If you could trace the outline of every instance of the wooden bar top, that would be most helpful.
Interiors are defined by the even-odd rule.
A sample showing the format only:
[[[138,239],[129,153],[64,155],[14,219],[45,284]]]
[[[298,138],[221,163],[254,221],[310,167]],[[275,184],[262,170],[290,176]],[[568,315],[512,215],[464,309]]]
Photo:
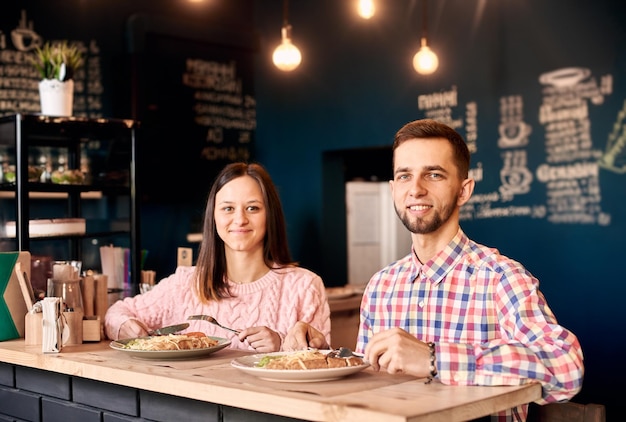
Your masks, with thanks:
[[[520,386],[478,387],[472,386],[447,386],[435,381],[429,384],[409,376],[378,373],[368,369],[342,379],[333,381],[299,383],[266,381],[232,367],[230,361],[249,353],[226,348],[201,358],[186,360],[163,360],[139,359],[110,348],[108,341],[64,347],[58,354],[43,354],[40,346],[26,346],[23,339],[0,342],[0,362],[34,368],[111,383],[124,386],[289,417],[321,421],[367,421],[372,420],[399,421],[462,421],[483,416],[524,403],[532,402],[540,398],[541,390],[539,383]]]

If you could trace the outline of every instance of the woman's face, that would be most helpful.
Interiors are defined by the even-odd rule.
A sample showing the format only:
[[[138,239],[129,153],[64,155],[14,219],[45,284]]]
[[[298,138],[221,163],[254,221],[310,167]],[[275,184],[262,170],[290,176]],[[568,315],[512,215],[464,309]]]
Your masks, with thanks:
[[[223,241],[227,250],[251,252],[263,247],[263,243],[266,232],[266,209],[261,189],[259,185],[255,179],[246,175],[232,180],[226,184],[217,192],[214,216],[217,233]]]

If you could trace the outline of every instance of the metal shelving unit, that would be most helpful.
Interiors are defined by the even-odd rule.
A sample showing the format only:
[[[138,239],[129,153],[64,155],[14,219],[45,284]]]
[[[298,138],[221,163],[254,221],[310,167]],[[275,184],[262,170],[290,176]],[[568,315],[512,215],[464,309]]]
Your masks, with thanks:
[[[2,241],[14,246],[13,250],[32,251],[36,242],[66,241],[71,259],[82,259],[82,247],[84,239],[96,239],[126,235],[131,256],[130,265],[130,278],[133,289],[137,289],[139,283],[141,258],[139,214],[136,174],[136,150],[139,122],[125,119],[96,119],[76,117],[62,117],[28,114],[16,114],[0,118],[0,164],[4,169],[0,184],[0,211],[14,215],[16,228],[16,238],[2,237]],[[88,218],[86,234],[37,237],[29,236],[29,222],[33,216],[34,201],[52,205],[64,201],[64,218],[81,218],[85,201],[102,201],[111,200],[112,204],[104,207],[113,210],[117,207],[127,210],[126,227],[121,229],[106,218],[91,227]],[[42,164],[36,160],[42,150],[53,151],[61,160],[66,169],[86,169],[84,182],[76,184],[61,184],[39,179],[29,181],[29,169]],[[127,199],[128,203],[121,206],[114,201]],[[14,170],[14,177],[8,178],[7,169]],[[44,165],[51,167],[51,159]]]

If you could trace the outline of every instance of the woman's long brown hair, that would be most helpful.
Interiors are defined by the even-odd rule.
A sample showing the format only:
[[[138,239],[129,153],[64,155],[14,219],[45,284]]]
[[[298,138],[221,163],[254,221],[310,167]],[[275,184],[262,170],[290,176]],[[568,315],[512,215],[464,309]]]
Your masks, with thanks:
[[[231,296],[226,282],[227,266],[224,243],[217,233],[214,217],[216,196],[223,186],[235,179],[246,175],[255,179],[260,186],[267,212],[266,225],[266,233],[263,245],[263,256],[265,264],[271,268],[280,268],[298,264],[292,260],[288,245],[286,226],[282,205],[276,188],[267,171],[260,164],[237,162],[225,166],[217,176],[210,191],[205,210],[202,237],[195,272],[197,290],[202,301],[220,300]]]

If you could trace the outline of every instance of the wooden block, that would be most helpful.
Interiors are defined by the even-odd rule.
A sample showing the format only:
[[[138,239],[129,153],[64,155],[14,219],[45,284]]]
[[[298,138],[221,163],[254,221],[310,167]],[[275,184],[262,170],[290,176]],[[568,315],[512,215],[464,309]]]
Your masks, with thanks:
[[[104,318],[109,305],[108,300],[108,296],[107,275],[94,275],[95,283],[95,315],[100,317],[101,325],[104,321]]]
[[[99,316],[91,316],[83,318],[83,342],[99,342],[101,339],[101,325]]]
[[[83,310],[85,317],[89,317],[94,316],[95,300],[95,281],[93,276],[86,276],[82,278],[82,284],[81,288],[83,303]]]
[[[63,345],[77,345],[82,344],[83,340],[83,311],[74,311],[72,312],[63,312],[63,317],[64,323],[68,325],[69,329],[69,337],[66,342],[65,338]]]
[[[43,313],[39,312],[35,313],[28,312],[25,317],[25,345],[41,345],[43,340],[43,330],[42,326],[43,318]]]

